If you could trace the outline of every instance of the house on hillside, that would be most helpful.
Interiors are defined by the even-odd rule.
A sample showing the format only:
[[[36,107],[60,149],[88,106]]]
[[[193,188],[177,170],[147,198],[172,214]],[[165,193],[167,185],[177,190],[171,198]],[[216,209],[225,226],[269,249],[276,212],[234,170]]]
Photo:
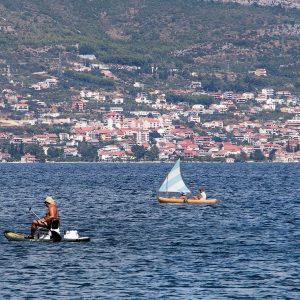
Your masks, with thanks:
[[[124,98],[118,97],[117,98],[113,98],[111,101],[112,103],[116,105],[121,104],[125,103],[124,102]]]
[[[1,151],[0,154],[0,162],[6,162],[11,159],[11,155],[7,152],[5,152]]]
[[[13,33],[15,31],[14,28],[14,27],[12,23],[9,23],[5,20],[6,21],[2,20],[0,22],[0,32],[9,33]],[[4,19],[3,17],[2,19]]]
[[[114,150],[99,149],[97,152],[99,160],[100,161],[126,161],[131,159],[131,157],[127,155],[125,151],[121,150],[114,149]]]
[[[24,154],[26,155],[21,156],[21,163],[35,163],[39,162],[39,161],[36,156],[33,155],[29,153]]]
[[[103,120],[104,124],[108,126],[110,128],[116,127],[120,127],[124,119],[124,115],[120,112],[115,112],[111,111],[113,112],[108,112],[104,114],[103,115]]]
[[[267,76],[267,70],[264,68],[259,68],[254,71],[255,76],[261,77],[262,76]]]
[[[146,94],[144,93],[138,93],[138,94],[135,99],[135,102],[140,104],[142,103],[147,104],[151,104],[152,102],[152,101],[148,99]]]
[[[224,142],[223,145],[222,150],[226,151],[226,156],[231,155],[236,155],[240,154],[241,150],[241,147],[233,144],[229,142]]]
[[[64,158],[73,157],[81,157],[81,154],[79,154],[78,149],[75,147],[66,147],[64,148],[64,152],[63,156]]]
[[[133,137],[136,142],[140,145],[145,142],[149,142],[149,130],[145,129],[147,130],[141,129],[136,129],[133,133]]]
[[[287,152],[282,150],[278,150],[275,154],[275,159],[272,161],[277,162],[284,162],[286,163],[300,161],[300,153],[296,153]]]
[[[80,100],[76,99],[78,100],[73,100],[72,103],[72,109],[79,111],[81,111],[85,110],[86,106],[86,103],[84,101]]]
[[[12,109],[15,111],[24,112],[28,112],[29,110],[29,105],[26,103],[17,103],[13,105],[12,104]]]
[[[275,92],[274,93],[274,89],[270,88],[265,88],[261,90],[261,94],[267,96],[267,98],[271,98],[273,97]]]
[[[202,124],[204,126],[202,127],[211,128],[223,128],[223,121],[221,120],[214,120],[210,122],[206,122]]]

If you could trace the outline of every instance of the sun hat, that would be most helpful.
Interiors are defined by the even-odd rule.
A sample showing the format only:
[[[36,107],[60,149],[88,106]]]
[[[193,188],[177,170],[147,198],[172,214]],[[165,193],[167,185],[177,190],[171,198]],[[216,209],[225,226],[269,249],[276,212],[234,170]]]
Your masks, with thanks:
[[[46,197],[44,202],[47,203],[56,205],[56,202],[52,197],[48,196]]]

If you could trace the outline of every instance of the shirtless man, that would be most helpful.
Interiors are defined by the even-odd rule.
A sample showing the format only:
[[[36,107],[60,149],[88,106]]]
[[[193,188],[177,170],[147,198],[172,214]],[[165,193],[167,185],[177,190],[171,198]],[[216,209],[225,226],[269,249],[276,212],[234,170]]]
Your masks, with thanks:
[[[42,218],[33,220],[32,222],[31,229],[31,236],[30,234],[29,238],[33,239],[34,237],[35,232],[37,228],[37,227],[41,227],[48,228],[53,220],[59,220],[59,214],[57,206],[55,200],[51,197],[47,196],[44,202],[47,207],[47,211],[46,215]]]

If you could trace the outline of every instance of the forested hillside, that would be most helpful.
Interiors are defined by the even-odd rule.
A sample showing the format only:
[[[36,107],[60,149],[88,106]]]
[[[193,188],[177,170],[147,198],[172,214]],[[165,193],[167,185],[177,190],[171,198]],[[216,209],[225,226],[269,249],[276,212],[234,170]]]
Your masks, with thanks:
[[[20,57],[31,48],[50,53],[50,47],[54,52],[59,48],[72,49],[77,48],[80,53],[95,54],[99,60],[105,62],[129,64],[143,66],[151,64],[158,64],[167,68],[179,66],[184,69],[198,71],[202,74],[212,74],[226,72],[236,74],[246,74],[250,70],[260,67],[267,68],[274,81],[288,81],[291,86],[299,87],[300,11],[295,9],[286,9],[279,7],[261,7],[257,5],[246,6],[230,3],[225,4],[198,0],[94,0],[70,0],[66,1],[54,0],[2,0],[0,6],[0,32],[1,58],[11,57],[11,53]]]
[[[214,0],[212,1],[219,2],[234,2],[246,5],[257,4],[255,5],[274,6],[280,6],[290,8],[300,8],[300,4],[298,0]]]

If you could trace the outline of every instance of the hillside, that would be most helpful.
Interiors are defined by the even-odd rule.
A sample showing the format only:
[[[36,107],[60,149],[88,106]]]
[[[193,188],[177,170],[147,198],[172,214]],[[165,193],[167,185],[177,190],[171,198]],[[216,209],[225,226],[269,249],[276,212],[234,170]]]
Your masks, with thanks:
[[[289,8],[300,8],[300,4],[298,0],[213,0],[216,2],[232,2],[239,3],[244,5],[248,5],[255,4],[263,6],[281,6]]]
[[[300,42],[299,38],[300,28],[300,10],[277,7],[244,6],[230,3],[219,3],[196,0],[185,1],[181,0],[131,0],[127,1],[117,0],[106,1],[80,0],[61,1],[57,0],[14,0],[2,0],[0,6],[1,19],[0,24],[0,40],[1,48],[0,57],[5,64],[23,63],[25,57],[37,55],[45,57],[57,57],[62,48],[68,51],[77,50],[83,54],[95,54],[99,60],[105,62],[138,65],[145,68],[150,64],[159,65],[161,69],[178,68],[188,71],[196,71],[205,76],[231,76],[234,81],[242,74],[247,77],[248,71],[260,67],[267,68],[275,84],[283,82],[289,87],[299,88],[300,67],[299,56]]]

